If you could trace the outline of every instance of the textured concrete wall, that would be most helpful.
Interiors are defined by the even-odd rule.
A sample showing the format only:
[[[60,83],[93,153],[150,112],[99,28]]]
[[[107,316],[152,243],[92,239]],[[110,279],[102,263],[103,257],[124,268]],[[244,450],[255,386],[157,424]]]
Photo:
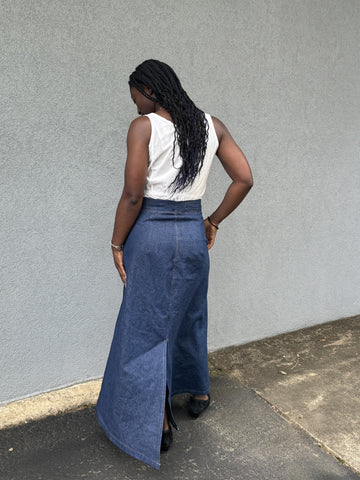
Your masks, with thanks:
[[[209,298],[209,347],[214,350],[360,312],[359,180],[360,72],[358,19],[360,12],[359,0],[286,1],[278,0],[198,1],[52,0],[1,0],[0,107],[1,334],[0,338],[1,372],[0,403],[102,376],[123,291],[108,248],[116,205],[122,190],[126,128],[136,112],[128,94],[127,77],[136,65],[146,58],[158,58],[174,66],[191,98],[202,108],[223,120],[246,154],[253,169],[255,186],[240,208],[222,224],[213,250]],[[220,200],[229,181],[216,159],[204,201],[204,214],[209,214]]]

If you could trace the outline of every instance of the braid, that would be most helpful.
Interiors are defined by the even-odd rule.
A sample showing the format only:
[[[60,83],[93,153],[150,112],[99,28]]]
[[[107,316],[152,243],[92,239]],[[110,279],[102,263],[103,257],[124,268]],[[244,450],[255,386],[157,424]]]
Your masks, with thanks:
[[[147,98],[158,103],[171,114],[174,124],[175,132],[172,157],[174,163],[175,146],[177,142],[183,162],[176,177],[169,187],[173,192],[180,191],[193,184],[202,167],[206,151],[208,136],[208,124],[204,112],[198,109],[182,87],[180,81],[171,67],[164,63],[156,60],[147,60],[137,67],[130,76],[129,85],[136,88]],[[150,88],[156,97],[150,96],[144,91],[144,87]]]

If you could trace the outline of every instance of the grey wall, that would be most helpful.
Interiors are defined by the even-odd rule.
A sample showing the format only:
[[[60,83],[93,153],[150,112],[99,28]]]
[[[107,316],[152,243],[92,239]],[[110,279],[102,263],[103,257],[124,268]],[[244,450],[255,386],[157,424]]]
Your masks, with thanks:
[[[359,175],[360,129],[359,0],[286,1],[220,0],[175,1],[111,0],[1,0],[0,5],[1,41],[0,65],[1,235],[1,374],[0,403],[102,376],[122,295],[121,283],[113,264],[109,245],[116,205],[122,190],[126,130],[136,111],[128,95],[127,77],[139,62],[152,57],[170,63],[178,73],[186,90],[200,107],[223,120],[247,156],[253,170],[255,186],[238,210],[222,223],[212,255],[209,301],[209,346],[211,350],[358,313],[360,309]],[[210,214],[224,194],[229,180],[216,159],[204,201],[204,214]]]

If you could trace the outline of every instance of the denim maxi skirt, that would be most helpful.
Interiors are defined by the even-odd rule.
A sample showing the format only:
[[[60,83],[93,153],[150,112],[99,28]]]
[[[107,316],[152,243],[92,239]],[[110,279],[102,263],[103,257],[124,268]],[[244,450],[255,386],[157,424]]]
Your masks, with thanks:
[[[209,392],[209,381],[207,351],[207,297],[209,266],[209,257],[200,200],[182,201],[159,200],[144,198],[141,210],[124,246],[124,264],[127,275],[127,286],[123,290],[123,298],[115,328],[96,409],[98,421],[110,440],[125,452],[157,469],[160,469],[160,450],[164,413],[165,399],[168,391],[169,404],[172,396],[182,393],[205,395]],[[170,408],[170,421],[177,427]]]

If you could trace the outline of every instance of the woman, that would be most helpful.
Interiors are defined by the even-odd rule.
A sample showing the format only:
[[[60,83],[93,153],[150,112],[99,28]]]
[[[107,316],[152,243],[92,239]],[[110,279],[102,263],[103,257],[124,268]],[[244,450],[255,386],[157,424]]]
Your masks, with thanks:
[[[167,64],[150,59],[138,66],[129,79],[130,93],[140,116],[131,123],[128,131],[124,189],[117,208],[111,245],[115,264],[124,286],[122,303],[117,321],[96,409],[99,423],[111,441],[124,451],[158,469],[160,465],[160,450],[168,450],[172,440],[171,425],[178,429],[171,410],[171,396],[181,393],[190,393],[189,414],[196,418],[210,403],[207,355],[207,295],[209,264],[208,250],[213,246],[219,224],[235,209],[248,193],[253,183],[251,171],[246,158],[222,122],[197,108],[183,89],[174,71]],[[216,153],[232,182],[218,208],[204,221],[201,212],[201,204],[211,163]]]

